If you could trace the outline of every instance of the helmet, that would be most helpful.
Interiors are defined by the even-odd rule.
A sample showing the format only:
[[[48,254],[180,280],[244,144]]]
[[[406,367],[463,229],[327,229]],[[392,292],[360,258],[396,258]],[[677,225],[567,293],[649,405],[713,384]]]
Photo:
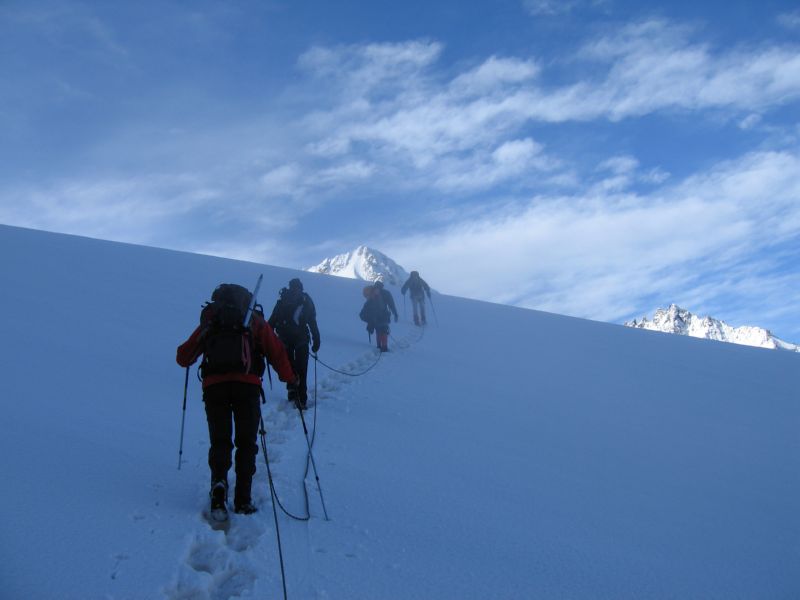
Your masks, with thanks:
[[[302,283],[299,278],[294,278],[290,280],[289,285],[289,289],[292,290],[299,291],[303,291],[303,287]]]

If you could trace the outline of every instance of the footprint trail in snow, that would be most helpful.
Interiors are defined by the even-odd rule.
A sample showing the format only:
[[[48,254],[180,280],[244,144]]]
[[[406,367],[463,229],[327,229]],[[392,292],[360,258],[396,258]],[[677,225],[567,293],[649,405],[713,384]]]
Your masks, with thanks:
[[[179,565],[173,581],[162,591],[169,600],[227,600],[231,598],[266,597],[280,597],[282,593],[280,566],[269,486],[265,472],[262,453],[258,472],[253,483],[253,498],[260,511],[252,515],[231,514],[231,522],[227,532],[213,530],[202,516],[207,500],[207,491],[198,487],[197,527],[189,537],[186,554]],[[328,594],[314,585],[313,561],[315,555],[323,556],[334,550],[314,546],[311,533],[319,528],[320,532],[330,524],[323,521],[314,474],[310,472],[305,484],[310,501],[312,523],[294,521],[279,512],[279,523],[284,556],[304,557],[304,564],[286,564],[288,596],[296,598],[327,598]],[[263,414],[267,435],[268,454],[277,492],[284,505],[300,506],[302,502],[297,489],[297,480],[303,473],[283,473],[281,467],[286,451],[301,453],[304,462],[307,447],[296,411],[284,398],[277,398],[273,391]],[[336,407],[348,414],[351,409],[348,394],[342,393],[361,378],[350,375],[363,372],[380,359],[374,349],[335,369],[348,374],[332,371],[317,382],[317,402]],[[421,339],[421,332],[393,339],[395,352],[402,352]],[[344,541],[336,551],[351,559],[364,549],[359,541]],[[314,399],[310,393],[308,416],[314,413]],[[313,435],[313,419],[306,417],[309,435]],[[317,377],[326,369],[318,365]],[[314,376],[310,363],[309,378]],[[324,486],[324,472],[320,476]]]

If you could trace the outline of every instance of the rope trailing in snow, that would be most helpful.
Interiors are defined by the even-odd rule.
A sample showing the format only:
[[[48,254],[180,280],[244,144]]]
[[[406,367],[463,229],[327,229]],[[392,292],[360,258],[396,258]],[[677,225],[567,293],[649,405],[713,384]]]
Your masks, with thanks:
[[[298,411],[302,424],[305,438],[307,442],[308,449],[306,471],[305,476],[307,476],[308,472],[308,463],[310,459],[318,489],[323,510],[325,516],[325,520],[329,520],[326,508],[316,465],[312,450],[312,442],[310,438],[303,414],[303,410],[298,407]],[[305,487],[305,477],[304,478],[304,489]]]
[[[305,420],[302,410],[298,409],[308,447],[303,482],[305,512],[304,516],[295,515],[284,506],[278,495],[273,482],[266,447],[266,441],[264,428],[262,420],[262,445],[268,473],[271,494],[273,498],[273,508],[275,504],[287,517],[297,521],[310,521],[310,504],[307,486],[305,482],[309,473],[309,469],[313,468],[322,505],[326,520],[329,520],[313,454],[313,450],[316,434],[318,394],[318,362],[331,371],[347,376],[356,377],[364,375],[375,367],[380,360],[383,352],[377,354],[375,362],[362,372],[356,373],[347,372],[334,368],[320,360],[317,353],[312,353],[314,360],[314,408],[312,425],[310,435]],[[424,326],[419,337],[413,343],[420,342],[424,335]],[[396,339],[392,336],[393,340],[400,345]]]
[[[377,365],[380,360],[383,353],[382,352],[378,352],[376,361],[362,372],[356,373],[346,372],[335,368],[327,364],[318,358],[318,354],[312,354],[315,360],[331,371],[344,375],[354,377],[363,376]]]
[[[376,360],[369,367],[362,371],[357,373],[348,372],[337,369],[327,364],[318,357],[318,353],[311,353],[315,361],[315,409],[316,407],[316,363],[318,362],[329,370],[346,376],[357,377],[364,375],[375,367],[379,362],[384,352],[378,352]],[[401,348],[406,348],[411,345],[403,341],[406,345],[404,346],[394,336],[390,334],[390,338]],[[425,326],[420,327],[421,333],[417,339],[412,341],[412,343],[418,343],[424,336]]]
[[[413,344],[419,343],[423,339],[425,332],[426,326],[422,325],[417,327],[421,332],[418,337],[410,342],[403,340],[399,340],[390,334],[390,337],[397,346],[402,349],[407,349]]]
[[[278,547],[283,590],[283,594],[284,600],[287,600],[287,594],[285,573],[281,539],[276,507],[277,501],[277,494],[275,490],[267,451],[266,440],[266,431],[264,426],[263,417],[260,416],[260,431],[261,443],[267,469],[268,478],[271,496],[273,501],[272,503],[274,520]]]
[[[301,521],[306,521],[310,520],[309,503],[308,494],[304,484],[305,506],[305,516],[298,516],[288,511],[280,500],[271,475],[271,468],[269,463],[266,445],[266,433],[262,417],[261,424],[261,442],[269,480],[270,489],[273,500],[273,505],[277,504],[280,509],[285,515],[294,520]],[[264,403],[266,400],[262,387],[261,393]]]
[[[319,362],[316,353],[314,356],[315,363],[314,364],[314,416],[312,424],[310,443],[310,447],[313,448],[315,440],[317,419],[317,409],[318,397],[317,393],[318,383],[318,378],[317,363]],[[308,492],[305,483],[309,473],[310,463],[310,451],[306,457],[306,462],[303,480],[304,486],[305,498],[307,510],[309,505]]]

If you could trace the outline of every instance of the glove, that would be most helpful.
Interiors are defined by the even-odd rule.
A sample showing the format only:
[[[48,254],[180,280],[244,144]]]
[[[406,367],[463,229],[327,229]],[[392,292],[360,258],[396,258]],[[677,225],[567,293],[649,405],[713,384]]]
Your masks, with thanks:
[[[318,351],[320,346],[320,342],[319,341],[315,341],[312,345],[311,349],[312,351],[312,353],[316,354]]]

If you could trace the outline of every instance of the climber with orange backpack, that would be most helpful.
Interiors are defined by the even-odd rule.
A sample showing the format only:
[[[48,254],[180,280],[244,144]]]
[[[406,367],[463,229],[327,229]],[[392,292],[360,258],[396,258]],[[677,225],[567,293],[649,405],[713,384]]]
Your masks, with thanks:
[[[378,350],[382,352],[388,352],[388,337],[390,332],[389,324],[393,313],[395,322],[399,319],[391,292],[385,289],[382,281],[378,280],[371,286],[365,287],[363,291],[366,300],[360,312],[361,320],[367,323],[367,330],[370,335],[375,331]]]

